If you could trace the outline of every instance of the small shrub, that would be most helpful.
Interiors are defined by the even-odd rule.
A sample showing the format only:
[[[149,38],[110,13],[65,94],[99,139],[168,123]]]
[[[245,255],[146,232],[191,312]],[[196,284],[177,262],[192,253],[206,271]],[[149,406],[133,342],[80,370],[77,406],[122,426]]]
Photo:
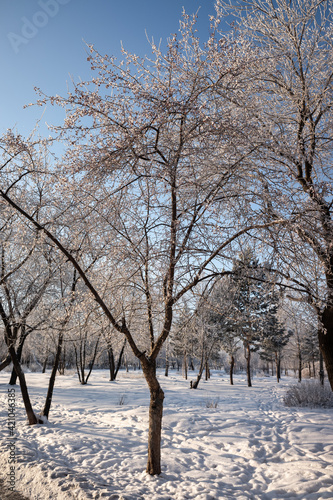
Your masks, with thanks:
[[[119,400],[118,404],[121,406],[123,406],[125,404],[126,400],[126,395],[122,394],[119,398]]]
[[[218,397],[217,400],[213,401],[215,400],[206,400],[205,404],[206,408],[216,408],[218,407],[219,399]]]
[[[29,368],[30,372],[35,373],[41,372],[42,370],[42,366],[38,363],[30,363]]]
[[[289,387],[283,399],[285,406],[292,407],[292,406],[299,407],[316,407],[329,408],[333,407],[333,393],[329,385],[321,385],[319,381],[307,380]]]

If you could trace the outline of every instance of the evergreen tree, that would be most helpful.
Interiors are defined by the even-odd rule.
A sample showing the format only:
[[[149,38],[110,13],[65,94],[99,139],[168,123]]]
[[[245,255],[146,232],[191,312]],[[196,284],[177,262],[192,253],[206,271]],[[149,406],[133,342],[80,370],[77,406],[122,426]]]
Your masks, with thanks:
[[[262,318],[265,317],[269,308],[265,271],[259,264],[258,260],[251,249],[245,249],[234,262],[232,279],[235,289],[233,295],[233,304],[234,308],[233,321],[233,328],[242,342],[244,347],[244,354],[247,366],[247,378],[248,386],[252,387],[251,374],[251,353],[258,350],[260,345],[260,334]]]
[[[291,330],[286,331],[285,327],[280,321],[278,315],[280,298],[273,289],[269,298],[269,307],[264,318],[263,318],[261,326],[262,332],[262,338],[260,356],[263,360],[270,361],[274,360],[276,368],[276,373],[277,381],[279,382],[281,378],[281,361],[283,348],[287,345],[292,334]]]

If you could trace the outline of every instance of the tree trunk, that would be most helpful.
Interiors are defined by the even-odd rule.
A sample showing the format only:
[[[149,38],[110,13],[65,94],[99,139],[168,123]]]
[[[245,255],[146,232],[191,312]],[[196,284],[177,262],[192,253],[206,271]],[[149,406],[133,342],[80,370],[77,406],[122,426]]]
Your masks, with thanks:
[[[329,382],[332,390],[333,390],[333,306],[327,306],[324,311],[321,318],[323,327],[318,330],[319,344],[320,350],[322,354],[326,369]]]
[[[0,363],[0,371],[4,370],[7,366],[9,366],[12,360],[11,361],[11,357],[9,353],[4,360]]]
[[[230,364],[230,384],[233,385],[233,374],[235,362],[235,359],[233,355],[231,355]]]
[[[48,353],[44,360],[42,369],[42,373],[45,373],[46,371],[47,364],[49,355]]]
[[[197,389],[203,373],[205,365],[204,358],[204,351],[202,351],[202,353],[200,365],[199,370],[196,381],[194,382],[191,381],[190,386],[191,389]]]
[[[126,337],[123,344],[119,355],[116,369],[114,379],[115,380],[119,371],[122,361],[123,356],[127,341]],[[140,361],[139,364],[138,369],[140,369]]]
[[[321,351],[320,352],[320,357],[319,362],[320,366],[319,371],[319,376],[321,385],[324,385],[324,368],[323,357]]]
[[[302,380],[302,356],[300,352],[299,351],[298,360],[298,372],[299,376],[298,381],[301,382]]]
[[[208,360],[206,360],[205,365],[205,379],[206,381],[210,379],[210,373],[209,364]]]
[[[41,416],[45,416],[48,420],[51,405],[56,376],[57,371],[61,356],[63,341],[63,333],[60,333],[58,339],[58,343],[57,350],[49,382],[48,390],[44,407],[43,411],[41,412]]]
[[[169,350],[168,341],[166,342],[165,355],[165,374],[166,378],[168,376],[169,366]]]
[[[276,370],[276,375],[277,381],[279,384],[281,377],[281,368],[280,370],[281,364],[281,360],[279,355],[277,351],[275,354]]]
[[[183,371],[185,380],[187,380],[188,376],[188,365],[187,358],[187,354],[185,351],[183,359]]]
[[[109,371],[110,369],[110,381],[115,381],[118,373],[121,366],[123,356],[127,340],[125,339],[122,346],[118,359],[117,366],[115,366],[115,362],[114,357],[113,350],[111,345],[109,345],[108,349]],[[140,362],[138,368],[140,369]]]
[[[87,375],[85,380],[85,384],[87,384],[90,376],[92,372],[93,367],[95,363],[97,355],[98,347],[100,340],[100,336],[99,336],[96,342],[94,350],[93,356],[89,364],[89,371]]]
[[[247,370],[247,379],[248,387],[252,387],[251,376],[251,364],[250,366],[251,360],[251,355],[250,344],[248,343],[246,343],[245,348],[245,354]]]
[[[27,335],[23,326],[22,324],[22,330],[23,330],[21,334],[18,347],[16,352],[16,356],[19,363],[21,362],[21,360],[23,349],[24,343],[27,337]],[[17,374],[14,367],[13,367],[10,380],[8,385],[16,385],[17,378]]]
[[[156,376],[156,362],[145,358],[141,360],[143,372],[149,388],[150,394],[149,420],[148,443],[148,448],[147,473],[151,475],[157,475],[161,473],[161,433],[162,425],[163,407],[164,393],[160,386],[160,385]]]
[[[80,368],[79,359],[76,345],[74,345],[75,358],[76,368],[78,376],[79,381],[82,385],[82,383]]]
[[[35,414],[32,407],[28,391],[24,374],[22,370],[19,362],[17,358],[14,346],[9,346],[9,352],[11,356],[12,361],[18,377],[19,379],[22,396],[29,424],[29,425],[33,425],[39,423]]]
[[[110,374],[110,381],[114,381],[115,379],[115,367],[113,350],[111,346],[109,346],[107,351],[108,353],[109,368]]]
[[[62,355],[61,359],[59,363],[58,372],[59,370],[59,375],[64,375],[65,371],[66,359],[66,350],[65,345],[62,351]]]

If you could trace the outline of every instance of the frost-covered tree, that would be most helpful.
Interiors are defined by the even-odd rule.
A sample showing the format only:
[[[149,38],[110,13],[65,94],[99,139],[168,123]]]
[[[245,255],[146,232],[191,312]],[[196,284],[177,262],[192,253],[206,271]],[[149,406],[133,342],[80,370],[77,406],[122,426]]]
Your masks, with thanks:
[[[299,276],[299,281],[304,291],[305,300],[310,300],[322,325],[318,330],[320,348],[324,358],[330,383],[333,390],[333,284],[332,157],[333,91],[333,12],[331,0],[242,0],[237,3],[219,0],[218,4],[235,16],[241,30],[252,42],[258,57],[256,64],[249,68],[249,80],[253,89],[252,99],[242,103],[247,112],[257,117],[258,134],[253,143],[256,150],[256,160],[262,168],[263,213],[271,219],[284,217],[294,235],[284,239],[277,237],[274,246],[284,256],[287,272],[293,263],[300,263],[304,247],[307,257],[312,260],[311,253],[315,255],[320,265],[320,273],[326,285],[321,296],[317,296],[315,287],[309,285],[309,281],[316,282],[316,275],[309,280],[310,270]]]
[[[263,360],[270,361],[273,359],[275,363],[276,376],[278,383],[281,378],[281,362],[283,350],[287,345],[292,334],[292,330],[287,330],[281,319],[281,315],[279,313],[279,306],[280,298],[278,294],[273,290],[269,297],[269,305],[261,324],[260,356]]]
[[[182,366],[184,378],[187,380],[188,376],[188,371],[189,365],[193,367],[193,362],[195,347],[195,334],[194,329],[195,309],[191,309],[186,302],[182,301],[176,312],[173,329],[171,333],[170,342],[171,347],[176,357],[180,357],[182,360]]]
[[[267,316],[270,306],[270,296],[271,286],[267,286],[265,269],[263,269],[251,248],[246,248],[238,254],[238,258],[234,260],[232,278],[233,289],[232,300],[233,308],[231,320],[231,327],[243,344],[247,370],[247,378],[248,386],[252,387],[251,374],[251,353],[257,351],[260,346],[260,342],[264,321]]]
[[[214,283],[208,296],[205,301],[206,319],[207,328],[213,331],[217,342],[217,347],[224,350],[230,357],[230,368],[229,372],[231,385],[233,385],[233,375],[235,363],[235,358],[237,353],[240,348],[240,341],[237,328],[235,328],[235,314],[234,300],[237,287],[229,276],[225,275],[222,279],[217,279]]]
[[[95,76],[91,81],[77,83],[66,97],[48,97],[41,93],[40,105],[50,102],[64,107],[67,115],[64,125],[57,130],[61,139],[69,141],[67,152],[50,173],[55,200],[51,213],[44,213],[37,219],[32,211],[21,206],[14,189],[5,184],[0,193],[1,197],[50,240],[72,264],[113,327],[127,339],[127,343],[141,364],[150,393],[147,473],[155,475],[161,472],[160,454],[161,430],[164,394],[156,374],[156,360],[171,331],[174,309],[179,300],[222,266],[223,252],[231,252],[239,237],[281,222],[276,220],[263,223],[252,210],[254,205],[246,203],[239,195],[252,181],[245,158],[253,151],[247,135],[256,122],[235,105],[229,95],[240,96],[244,89],[242,76],[253,56],[245,41],[218,33],[219,18],[213,19],[211,34],[206,44],[200,44],[195,31],[195,19],[185,15],[181,25],[180,36],[172,35],[165,53],[152,43],[152,57],[140,58],[124,51],[124,62],[118,64],[113,57],[100,55],[91,45],[89,57]],[[8,152],[7,145],[4,165],[20,163],[19,153],[13,157]],[[98,266],[89,266],[95,252],[105,255]],[[34,164],[20,166],[25,175],[34,175]],[[132,294],[136,297],[135,310],[136,322],[128,322],[133,316]],[[12,137],[6,140],[19,151],[20,145]],[[216,90],[222,86],[229,94],[224,96]]]

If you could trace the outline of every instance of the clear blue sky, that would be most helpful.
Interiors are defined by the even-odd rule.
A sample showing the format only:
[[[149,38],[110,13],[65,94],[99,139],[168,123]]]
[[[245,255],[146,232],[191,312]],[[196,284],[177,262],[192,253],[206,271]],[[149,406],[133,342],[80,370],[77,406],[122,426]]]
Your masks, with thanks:
[[[84,42],[93,43],[100,52],[120,56],[120,46],[121,40],[127,49],[140,55],[149,54],[149,45],[146,38],[145,32],[156,41],[167,39],[170,34],[178,31],[183,5],[189,14],[196,12],[200,6],[198,26],[200,38],[206,40],[209,28],[208,14],[214,14],[214,0],[0,0],[0,58],[1,68],[0,91],[0,134],[10,127],[25,135],[31,131],[37,118],[41,116],[43,110],[37,107],[22,109],[25,104],[36,101],[35,86],[40,87],[46,94],[65,94],[70,75],[75,79],[90,79],[91,73],[89,64],[86,60],[86,48]],[[58,122],[62,115],[55,108],[49,107],[45,111],[41,123],[47,122],[52,123]],[[40,132],[45,133],[43,125]]]

